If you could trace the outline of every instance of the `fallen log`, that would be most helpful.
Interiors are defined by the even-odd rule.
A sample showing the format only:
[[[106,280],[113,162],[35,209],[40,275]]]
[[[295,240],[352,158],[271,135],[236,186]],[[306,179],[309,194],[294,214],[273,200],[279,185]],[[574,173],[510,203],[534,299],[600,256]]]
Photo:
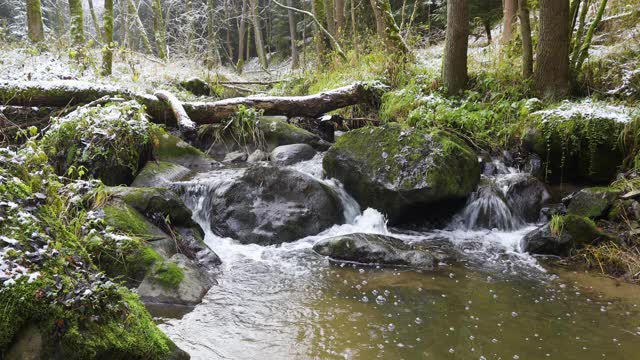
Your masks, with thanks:
[[[168,106],[170,107],[177,122],[178,127],[180,131],[185,132],[193,132],[196,128],[196,124],[191,120],[189,116],[186,112],[181,102],[172,94],[167,91],[161,90],[156,91],[154,95],[164,102]]]
[[[375,103],[388,87],[378,82],[357,82],[350,85],[320,93],[306,96],[252,96],[227,99],[214,102],[187,102],[182,104],[190,119],[197,124],[218,123],[233,116],[241,106],[253,108],[263,111],[265,115],[272,115],[316,117],[337,109],[358,104]],[[7,105],[26,106],[44,106],[61,107],[88,103],[106,96],[133,99],[145,105],[149,114],[155,122],[176,125],[177,121],[170,107],[154,95],[137,93],[129,90],[109,85],[95,84],[81,81],[67,80],[49,82],[23,81],[8,81],[0,80],[0,103]]]

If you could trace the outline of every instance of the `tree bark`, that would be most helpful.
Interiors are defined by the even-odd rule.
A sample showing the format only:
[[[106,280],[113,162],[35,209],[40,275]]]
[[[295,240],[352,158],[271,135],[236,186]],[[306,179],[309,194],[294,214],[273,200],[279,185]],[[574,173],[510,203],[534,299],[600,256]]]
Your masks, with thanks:
[[[294,13],[291,9],[288,9],[288,15],[289,27],[291,46],[291,55],[292,61],[291,68],[296,70],[299,66],[299,57],[297,48],[296,31],[296,24],[295,20]],[[287,0],[287,6],[292,8],[292,0]]]
[[[317,20],[317,19],[324,19],[324,4],[322,0],[311,0],[312,8],[312,14],[316,20],[313,24],[314,28],[314,40],[316,51],[316,55],[320,64],[324,64],[326,61],[326,53],[327,47],[325,43],[321,28],[322,27]]]
[[[457,94],[466,88],[468,80],[467,67],[468,36],[469,32],[468,8],[465,0],[449,0],[447,3],[447,21],[445,51],[443,62],[443,82],[449,95]]]
[[[334,37],[336,37],[337,33],[336,32],[336,27],[334,15],[334,1],[332,0],[324,0],[325,20],[327,25],[326,28],[330,34]]]
[[[345,23],[346,25],[345,16],[345,0],[334,0],[335,8],[335,14],[336,30],[338,38],[342,37],[345,31]]]
[[[41,0],[27,0],[27,13],[28,35],[29,39],[33,42],[39,42],[44,40],[44,27],[42,15]]]
[[[244,61],[245,44],[246,32],[246,16],[247,0],[242,0],[242,7],[239,20],[238,33],[238,57],[236,65],[237,70],[240,71],[243,65]]]
[[[530,17],[528,4],[528,0],[519,0],[519,20],[521,25],[520,29],[521,31],[522,45],[523,77],[526,78],[530,78],[533,73],[533,53],[531,32]]]
[[[250,12],[251,20],[253,24],[254,32],[254,37],[257,55],[260,63],[263,68],[266,69],[268,68],[268,62],[267,57],[265,51],[260,20],[257,12],[258,0],[249,0],[250,4]]]
[[[380,39],[384,39],[385,35],[384,21],[381,14],[380,7],[379,9],[377,0],[370,0],[371,5],[374,15],[375,22],[376,26],[376,32],[377,34]]]
[[[483,24],[487,38],[488,44],[490,45],[492,41],[491,25],[489,20],[488,18],[484,18],[483,20]]]
[[[387,48],[390,52],[395,53],[406,54],[410,52],[408,47],[404,41],[400,34],[400,30],[396,23],[391,10],[390,0],[375,0],[377,4],[377,8],[382,19],[384,31],[383,38]]]
[[[144,49],[147,53],[151,54],[153,53],[150,42],[143,24],[135,4],[134,4],[133,0],[128,0],[128,15],[133,17],[138,33],[143,43]]]
[[[207,0],[207,35],[208,47],[207,64],[210,68],[219,65],[221,61],[216,37],[216,29],[214,16],[215,14],[215,0]]]
[[[155,92],[154,96],[155,96],[170,108],[175,118],[180,131],[186,133],[192,133],[196,128],[196,124],[192,121],[187,113],[184,108],[182,103],[172,94],[167,91],[161,90]]]
[[[503,0],[504,5],[503,8],[503,17],[504,19],[503,24],[502,43],[505,44],[511,41],[513,38],[515,18],[516,18],[517,0]]]
[[[84,45],[84,24],[83,13],[82,0],[69,0],[69,4],[71,21],[71,34],[73,41],[74,45],[79,46]]]
[[[162,9],[160,0],[153,0],[152,4],[153,16],[153,21],[154,37],[156,42],[156,46],[158,51],[158,56],[161,60],[166,58],[166,29],[163,17]]]
[[[113,50],[112,51],[113,36],[114,14],[114,0],[104,0],[104,8],[103,21],[104,31],[103,38],[105,42],[105,45],[103,49],[102,68],[102,75],[107,76],[112,74]]]
[[[540,30],[539,39],[536,52],[536,66],[534,72],[534,83],[540,95],[545,98],[556,99],[565,97],[569,95],[570,74],[569,67],[569,28],[570,24],[569,9],[569,0],[540,0]]]
[[[281,97],[274,96],[233,98],[209,103],[203,102],[181,103],[189,118],[197,124],[218,123],[234,115],[241,105],[264,111],[264,115],[274,115],[316,117],[337,109],[357,104],[376,104],[388,87],[376,82],[357,82],[348,86],[312,95]],[[158,123],[176,124],[174,115],[158,97],[147,94],[140,94],[118,87],[71,80],[49,82],[21,81],[0,81],[0,101],[6,105],[27,106],[43,106],[62,107],[88,103],[106,96],[134,99],[146,106],[148,114]]]

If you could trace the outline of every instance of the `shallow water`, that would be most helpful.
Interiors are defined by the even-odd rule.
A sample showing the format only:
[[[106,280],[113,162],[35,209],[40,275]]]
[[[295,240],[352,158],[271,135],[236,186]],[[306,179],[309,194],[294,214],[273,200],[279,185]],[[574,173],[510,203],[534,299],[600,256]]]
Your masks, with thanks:
[[[387,229],[383,216],[375,210],[367,209],[362,214],[346,193],[341,193],[347,208],[349,224],[337,225],[321,234],[280,246],[241,245],[234,240],[221,238],[209,232],[205,240],[224,262],[218,276],[219,285],[212,288],[202,304],[179,319],[161,319],[161,328],[194,359],[543,359],[637,359],[640,353],[640,292],[620,298],[579,285],[585,280],[552,276],[531,256],[519,252],[518,242],[531,227],[523,227],[515,231],[481,230],[446,230],[422,232]],[[448,241],[463,254],[461,261],[443,265],[435,272],[420,272],[402,268],[390,269],[354,264],[333,264],[310,249],[321,238],[353,232],[388,233],[409,242],[419,240]],[[186,198],[202,225],[206,225],[206,215],[201,212],[202,201],[187,192]],[[317,170],[318,159],[297,168],[310,174]]]

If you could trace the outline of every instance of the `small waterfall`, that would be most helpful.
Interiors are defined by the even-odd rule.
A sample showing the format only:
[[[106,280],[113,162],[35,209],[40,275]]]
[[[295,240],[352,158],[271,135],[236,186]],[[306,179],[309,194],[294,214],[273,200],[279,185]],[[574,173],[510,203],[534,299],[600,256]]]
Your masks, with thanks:
[[[455,229],[473,230],[486,229],[495,229],[503,231],[515,231],[527,225],[516,203],[510,198],[509,189],[515,183],[528,175],[519,171],[515,168],[506,166],[501,160],[493,159],[486,166],[477,190],[471,194],[464,209],[454,218],[450,228]]]

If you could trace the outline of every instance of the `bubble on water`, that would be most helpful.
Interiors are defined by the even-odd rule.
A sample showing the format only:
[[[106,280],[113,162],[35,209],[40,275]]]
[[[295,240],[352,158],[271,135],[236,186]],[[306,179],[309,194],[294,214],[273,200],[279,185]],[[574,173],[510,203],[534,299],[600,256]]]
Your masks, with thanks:
[[[475,338],[473,335],[470,335],[469,338],[472,342]]]
[[[513,312],[512,311],[511,316],[515,318],[516,316],[517,318],[518,314],[517,312]]]
[[[449,351],[449,353],[453,353],[456,351],[452,348],[450,348]]]
[[[378,295],[378,293],[379,293],[377,289],[373,289],[375,290],[372,290],[372,294],[374,295]]]
[[[364,286],[365,286],[369,283],[365,280],[364,280],[360,283]]]
[[[449,329],[450,331],[454,331],[455,330],[454,327],[450,327]]]
[[[367,296],[363,296],[361,300],[362,302],[367,303],[369,300]]]
[[[513,358],[514,360],[518,360],[519,358],[519,356],[518,355],[514,355]]]
[[[498,343],[498,340],[494,338],[490,341],[495,344],[496,343]]]
[[[418,325],[422,324],[423,321],[422,320],[420,317],[415,317],[417,318],[413,321]]]
[[[376,303],[380,305],[384,304],[386,302],[386,298],[382,297],[384,296],[378,295],[376,298]]]
[[[394,331],[395,329],[395,325],[392,323],[390,323],[387,327],[389,331]]]
[[[361,268],[360,270],[359,268],[359,273],[361,274],[365,272],[365,270]]]
[[[454,278],[455,276],[455,274],[453,273],[449,273],[449,278]]]
[[[385,296],[389,296],[390,295],[390,291],[388,290],[384,290],[384,294]]]
[[[363,287],[359,284],[358,284],[354,287],[358,290],[359,290]]]
[[[404,344],[402,343],[398,343],[397,346],[402,348],[403,346],[404,348]]]

